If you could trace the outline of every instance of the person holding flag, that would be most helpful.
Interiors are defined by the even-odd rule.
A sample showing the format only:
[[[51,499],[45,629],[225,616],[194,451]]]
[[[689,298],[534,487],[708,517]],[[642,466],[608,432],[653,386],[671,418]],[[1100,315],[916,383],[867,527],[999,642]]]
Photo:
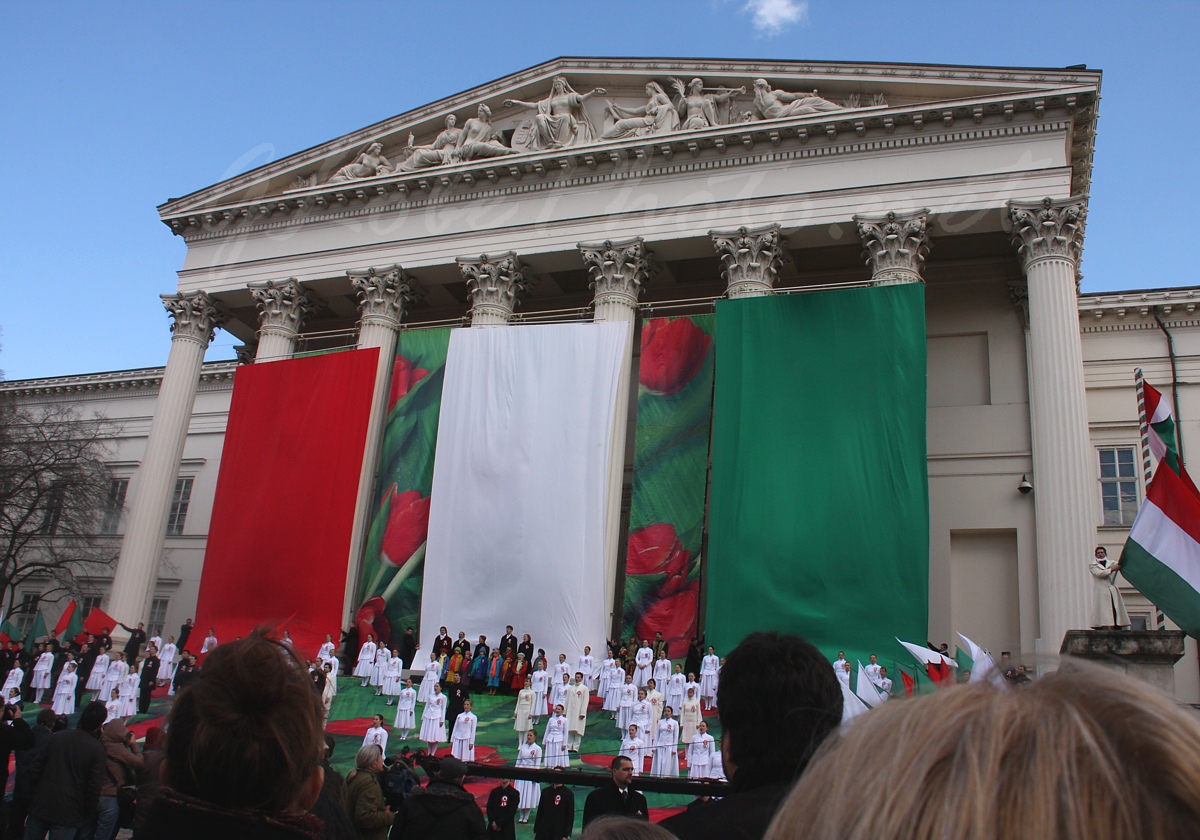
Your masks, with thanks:
[[[1120,570],[1120,564],[1108,561],[1106,547],[1098,546],[1090,563],[1090,571],[1095,583],[1092,615],[1090,625],[1094,629],[1127,628],[1131,625],[1122,596],[1115,584],[1116,578]]]

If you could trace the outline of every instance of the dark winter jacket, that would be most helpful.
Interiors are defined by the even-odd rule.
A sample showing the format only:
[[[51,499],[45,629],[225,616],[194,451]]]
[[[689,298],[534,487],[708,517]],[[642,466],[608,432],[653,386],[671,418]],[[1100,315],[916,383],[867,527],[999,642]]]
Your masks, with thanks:
[[[434,779],[427,788],[416,790],[405,802],[404,807],[398,816],[391,834],[391,840],[403,840],[407,838],[421,838],[425,840],[474,840],[485,837],[485,822],[483,814],[472,795],[459,785],[439,779]]]
[[[134,833],[134,840],[246,840],[320,840],[321,820],[311,815],[269,815],[249,809],[227,809],[186,796],[164,786],[152,804],[145,824]]]
[[[368,770],[358,770],[347,780],[346,787],[347,811],[361,840],[387,840],[388,831],[394,821],[394,815],[387,811],[383,791],[376,774]]]
[[[30,780],[34,787],[33,797],[29,807],[29,813],[52,825],[81,826],[96,815],[101,788],[106,776],[107,755],[96,734],[75,729],[55,733],[44,750],[35,759],[30,771]]]

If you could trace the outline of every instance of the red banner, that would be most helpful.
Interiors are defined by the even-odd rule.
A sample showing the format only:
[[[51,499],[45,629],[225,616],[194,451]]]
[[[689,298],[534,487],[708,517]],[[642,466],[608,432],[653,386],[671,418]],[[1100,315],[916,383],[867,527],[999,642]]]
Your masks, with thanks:
[[[196,612],[199,638],[212,626],[219,641],[229,641],[263,623],[289,631],[303,656],[313,656],[326,633],[337,635],[346,617],[342,613],[351,534],[379,350],[367,349],[240,367],[236,374]]]

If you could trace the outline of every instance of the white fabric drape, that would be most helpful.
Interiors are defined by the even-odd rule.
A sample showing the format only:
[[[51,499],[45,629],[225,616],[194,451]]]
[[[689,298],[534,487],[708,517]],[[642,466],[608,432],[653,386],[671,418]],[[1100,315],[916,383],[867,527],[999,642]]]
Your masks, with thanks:
[[[608,464],[619,370],[624,361],[626,323],[594,323],[488,327],[454,331],[449,346],[436,451],[422,597],[420,640],[424,654],[442,624],[455,636],[460,629],[472,640],[485,633],[493,646],[509,623],[518,635],[528,632],[553,662],[561,651],[573,662],[587,644],[600,651],[606,638],[605,533]]]

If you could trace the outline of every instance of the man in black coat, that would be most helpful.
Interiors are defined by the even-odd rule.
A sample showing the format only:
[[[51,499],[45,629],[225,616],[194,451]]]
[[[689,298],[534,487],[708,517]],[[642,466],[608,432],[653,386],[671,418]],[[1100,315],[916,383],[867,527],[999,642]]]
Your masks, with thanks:
[[[464,711],[464,704],[470,697],[470,690],[463,683],[455,683],[449,688],[446,715],[446,725],[447,739],[452,741],[453,729],[458,715]]]
[[[157,684],[157,676],[161,663],[154,646],[150,646],[147,651],[147,656],[142,664],[140,679],[138,707],[138,713],[143,715],[147,713],[151,700],[151,693]]]
[[[193,619],[189,618],[181,628],[177,640],[177,649],[181,651],[185,649],[191,633],[193,629]]]
[[[575,817],[574,796],[572,790],[557,781],[543,789],[534,823],[534,840],[564,840],[570,836],[573,830]]]
[[[722,764],[731,784],[731,793],[718,800],[698,804],[662,822],[661,826],[682,840],[712,840],[733,837],[755,840],[762,837],[789,789],[825,738],[839,726],[842,713],[842,690],[827,659],[807,641],[795,635],[759,632],[748,635],[727,657],[721,673],[722,687],[718,712],[722,728]]]
[[[487,836],[484,817],[472,795],[462,787],[467,767],[455,757],[441,758],[438,775],[426,788],[418,788],[406,800],[393,825],[390,835],[391,840],[405,840],[409,838],[439,838],[443,840],[484,840]]]
[[[648,805],[645,796],[632,788],[633,764],[627,756],[616,756],[611,763],[612,781],[598,787],[588,795],[585,801],[583,817],[583,828],[586,829],[589,823],[600,816],[609,815],[619,815],[648,821]]]
[[[52,728],[56,722],[56,715],[52,710],[47,708],[38,713],[34,726],[30,729],[33,739],[32,747],[15,750],[15,776],[12,803],[4,836],[6,840],[19,840],[23,837],[28,807],[32,798],[33,786],[30,780],[30,772],[34,761],[45,748],[52,736]]]
[[[30,771],[33,794],[27,819],[27,835],[42,837],[50,830],[70,827],[88,829],[94,822],[107,769],[107,754],[99,739],[101,728],[107,715],[104,703],[95,700],[82,711],[77,729],[61,731],[52,736],[43,752],[36,757]]]
[[[130,636],[124,647],[125,658],[126,662],[131,662],[140,655],[141,646],[146,643],[148,637],[144,627],[144,623],[139,622],[136,629],[129,627],[119,622],[119,626],[130,632]]]
[[[520,797],[511,780],[502,779],[500,785],[491,791],[486,808],[488,837],[498,840],[515,840],[515,823]]]
[[[398,650],[404,668],[412,669],[416,667],[415,663],[415,659],[417,648],[417,642],[415,638],[413,627],[407,627],[399,643]]]
[[[513,633],[513,626],[506,626],[504,635],[499,640],[498,648],[501,660],[505,658],[508,651],[512,651],[515,658],[518,641]]]

